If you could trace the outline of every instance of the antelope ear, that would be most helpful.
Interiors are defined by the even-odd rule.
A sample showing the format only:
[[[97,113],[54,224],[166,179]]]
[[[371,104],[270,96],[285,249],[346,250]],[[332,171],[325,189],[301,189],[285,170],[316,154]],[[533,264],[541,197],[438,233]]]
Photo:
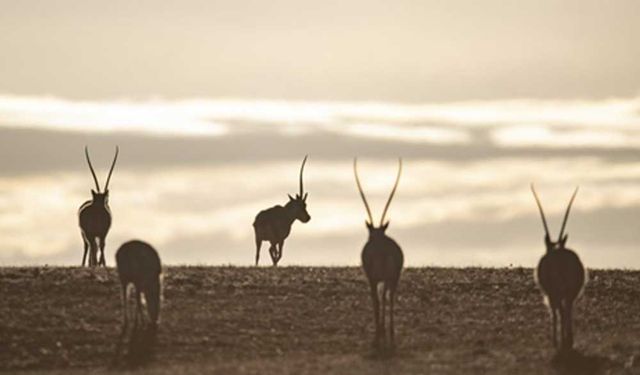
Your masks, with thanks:
[[[371,230],[373,229],[373,227],[372,223],[368,222],[370,221],[365,221],[366,227]]]
[[[383,231],[386,231],[387,227],[388,228],[390,221],[387,221],[387,222],[383,224],[381,228],[382,228]]]
[[[563,237],[562,242],[561,240],[563,247],[566,243],[568,238],[568,234],[565,234]]]
[[[95,199],[98,194],[96,191],[92,189],[91,191],[92,195],[93,198]]]
[[[305,193],[302,199],[304,201],[306,201],[308,197],[308,193]]]
[[[289,194],[288,193],[288,197],[290,201],[294,201],[296,199],[294,198]]]

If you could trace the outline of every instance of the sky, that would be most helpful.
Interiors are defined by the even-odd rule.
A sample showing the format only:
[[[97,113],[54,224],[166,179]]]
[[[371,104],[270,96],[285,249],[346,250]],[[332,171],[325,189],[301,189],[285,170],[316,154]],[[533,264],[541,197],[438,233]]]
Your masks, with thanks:
[[[287,202],[287,194],[296,194],[299,166],[305,154],[310,155],[304,177],[311,222],[294,224],[280,265],[358,265],[361,250],[367,238],[366,213],[357,192],[352,167],[353,158],[359,156],[360,177],[377,221],[394,181],[399,156],[405,164],[398,191],[387,216],[392,221],[387,233],[403,247],[407,266],[534,266],[544,251],[543,229],[529,186],[534,181],[555,235],[574,187],[581,186],[568,222],[569,244],[589,268],[640,268],[640,156],[640,42],[640,4],[634,1],[396,1],[135,1],[0,1],[0,265],[78,265],[83,251],[76,209],[89,198],[93,183],[82,149],[88,145],[99,180],[104,183],[116,144],[121,152],[109,187],[113,224],[107,240],[106,261],[113,266],[115,249],[124,241],[137,237],[154,244],[166,264],[217,264],[252,265],[255,255],[252,222],[258,211]],[[266,244],[261,259],[267,264]]]

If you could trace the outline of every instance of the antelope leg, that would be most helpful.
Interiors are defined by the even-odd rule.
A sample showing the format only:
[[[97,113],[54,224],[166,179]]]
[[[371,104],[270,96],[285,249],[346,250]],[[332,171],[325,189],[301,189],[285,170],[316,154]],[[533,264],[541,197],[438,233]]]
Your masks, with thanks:
[[[258,266],[259,262],[260,251],[261,249],[262,240],[260,240],[256,235],[255,243],[256,241],[256,249],[255,262],[255,266]]]

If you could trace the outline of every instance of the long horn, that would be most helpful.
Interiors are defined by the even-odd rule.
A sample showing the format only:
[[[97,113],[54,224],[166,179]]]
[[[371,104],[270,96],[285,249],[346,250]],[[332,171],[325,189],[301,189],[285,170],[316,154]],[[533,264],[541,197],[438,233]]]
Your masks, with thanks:
[[[370,225],[371,224],[373,224],[373,220],[370,208],[368,204],[359,179],[357,171],[357,158],[354,158],[354,172],[358,189],[361,197],[363,201],[368,215]]]
[[[299,195],[299,197],[302,198],[303,196],[304,191],[303,186],[303,173],[304,169],[308,156],[309,155],[306,155],[302,163],[301,170],[300,168],[299,183],[300,190]]]
[[[94,170],[91,163],[88,151],[88,147],[86,145],[85,147],[85,155],[91,172],[96,186],[96,191],[99,192],[100,192],[100,188],[99,183]]]
[[[580,186],[576,187],[567,207],[565,214],[558,241],[562,239],[570,211],[571,208],[578,191],[579,187]]]
[[[120,147],[116,146],[116,150],[114,158],[109,172],[107,180],[106,179],[105,191],[107,191],[112,173],[116,163],[117,157],[118,159],[119,148]]]
[[[400,178],[402,170],[402,160],[403,159],[399,158],[399,166],[397,175],[395,183],[390,195],[386,204],[380,220],[380,226],[382,226],[388,209],[393,198],[399,183]]]
[[[546,235],[550,237],[547,223],[543,209],[538,196],[534,186],[532,182],[530,186],[536,202],[541,216]]]

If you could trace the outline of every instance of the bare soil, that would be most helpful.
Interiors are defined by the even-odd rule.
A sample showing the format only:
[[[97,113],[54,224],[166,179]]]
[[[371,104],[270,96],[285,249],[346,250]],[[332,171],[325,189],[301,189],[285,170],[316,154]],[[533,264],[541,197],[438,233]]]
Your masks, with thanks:
[[[576,353],[569,359],[558,359],[551,344],[549,315],[529,269],[480,269],[410,268],[403,271],[396,308],[397,349],[394,355],[380,355],[371,348],[373,335],[372,312],[366,281],[360,268],[309,268],[167,267],[164,272],[164,298],[155,359],[135,373],[291,374],[584,374],[640,374],[640,271],[591,271],[589,282],[575,310]],[[108,368],[121,324],[120,292],[115,269],[43,268],[0,268],[0,371],[39,373],[112,373]]]

